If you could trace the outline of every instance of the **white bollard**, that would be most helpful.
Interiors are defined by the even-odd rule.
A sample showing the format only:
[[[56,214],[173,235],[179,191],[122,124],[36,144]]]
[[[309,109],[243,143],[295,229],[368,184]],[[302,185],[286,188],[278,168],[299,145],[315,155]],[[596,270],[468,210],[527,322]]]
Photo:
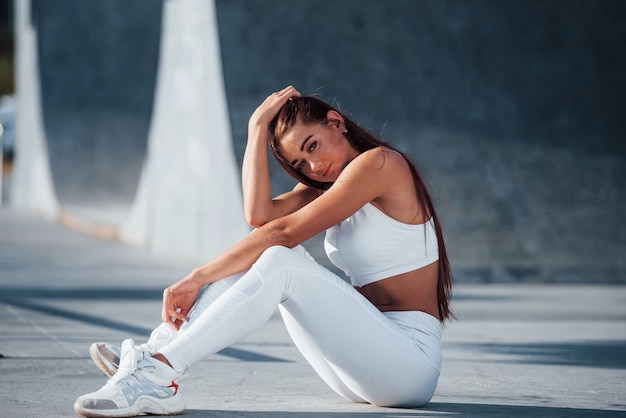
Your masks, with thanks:
[[[11,179],[11,206],[17,209],[40,214],[53,219],[58,212],[58,204],[53,187],[43,126],[37,52],[37,34],[31,23],[31,0],[15,0],[16,65],[16,90],[15,161],[14,168]]]
[[[122,228],[121,239],[126,242],[145,244],[159,251],[208,259],[217,255],[250,232],[244,220],[239,171],[234,156],[222,71],[218,33],[214,2],[203,0],[170,0],[164,3],[160,57],[154,106],[148,144],[148,154],[141,178],[138,192],[129,218]]]

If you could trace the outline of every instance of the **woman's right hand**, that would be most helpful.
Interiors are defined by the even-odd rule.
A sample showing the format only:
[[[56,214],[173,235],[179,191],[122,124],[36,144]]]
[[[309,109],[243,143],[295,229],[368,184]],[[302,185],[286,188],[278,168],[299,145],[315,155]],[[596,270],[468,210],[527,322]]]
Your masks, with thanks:
[[[254,112],[249,119],[249,129],[253,129],[256,127],[269,125],[270,121],[274,118],[285,103],[292,97],[298,97],[301,95],[292,85],[285,88],[268,96]]]
[[[162,321],[170,323],[178,331],[183,324],[189,320],[187,315],[196,301],[200,291],[201,287],[191,274],[185,278],[167,288],[163,293],[162,316]]]

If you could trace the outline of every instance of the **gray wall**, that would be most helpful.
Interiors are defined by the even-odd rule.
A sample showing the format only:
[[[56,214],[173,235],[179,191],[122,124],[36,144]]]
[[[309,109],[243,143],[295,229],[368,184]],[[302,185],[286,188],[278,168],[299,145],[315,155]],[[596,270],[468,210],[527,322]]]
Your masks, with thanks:
[[[626,2],[586,0],[557,1],[477,0],[470,1],[356,0],[324,1],[314,0],[216,0],[224,71],[236,152],[240,160],[246,142],[246,120],[263,97],[288,84],[331,101],[336,97],[342,110],[414,156],[432,187],[443,218],[454,269],[461,280],[619,281],[626,282],[626,228],[621,217],[626,213],[626,105],[625,101],[626,42]],[[132,200],[146,146],[158,58],[162,3],[155,0],[122,1],[35,0],[40,46],[42,93],[53,177],[61,203],[89,205],[128,204]],[[293,187],[291,181],[276,168],[275,192]]]
[[[48,108],[113,108],[150,115],[159,49],[162,5],[161,1],[145,0],[113,0],[101,1],[61,0],[52,2],[44,0],[33,0],[33,20],[38,28],[41,63],[41,78],[43,86],[43,101]]]
[[[326,98],[336,97],[360,119],[377,129],[386,124],[392,129],[396,124],[476,135],[499,140],[521,140],[596,152],[626,152],[626,142],[622,140],[626,128],[624,88],[626,83],[626,3],[618,1],[559,1],[475,0],[471,1],[353,0],[326,2],[303,0],[296,3],[280,0],[223,0],[217,2],[226,80],[233,113],[252,110],[251,98],[258,99],[286,83],[293,83],[305,92],[321,93]],[[245,128],[238,119],[236,126]]]
[[[33,18],[38,30],[43,107],[53,179],[59,200],[66,205],[101,205],[106,204],[127,205],[134,196],[146,150],[158,61],[162,3],[154,0],[111,0],[103,1],[61,0],[57,1],[33,0]]]
[[[506,0],[440,1],[392,0],[343,0],[331,2],[301,0],[296,3],[283,0],[217,0],[224,71],[237,139],[240,143],[245,124],[241,123],[267,93],[291,82],[307,93],[317,93],[328,99],[337,97],[355,117],[376,130],[397,124],[475,134],[495,139],[532,141],[596,152],[626,152],[626,141],[621,141],[626,127],[625,77],[626,69],[626,3],[619,1],[574,0],[565,2],[557,0],[523,2]],[[47,110],[97,108],[117,109],[145,116],[150,114],[160,33],[161,2],[152,0],[104,1],[61,0],[53,2],[34,0],[41,47],[43,95]]]

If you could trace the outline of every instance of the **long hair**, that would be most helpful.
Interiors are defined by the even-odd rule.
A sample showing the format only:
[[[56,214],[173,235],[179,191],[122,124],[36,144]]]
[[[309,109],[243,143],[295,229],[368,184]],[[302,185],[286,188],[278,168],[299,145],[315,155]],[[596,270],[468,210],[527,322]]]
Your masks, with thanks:
[[[437,237],[439,252],[439,266],[437,292],[439,317],[442,323],[452,315],[450,307],[452,276],[446,249],[440,220],[436,212],[428,189],[419,171],[408,155],[400,151],[381,139],[376,137],[325,102],[315,97],[309,96],[291,98],[281,109],[269,125],[268,140],[273,155],[286,172],[298,181],[310,187],[320,190],[326,190],[332,186],[333,182],[321,182],[310,179],[301,172],[295,169],[280,153],[280,139],[296,125],[327,124],[327,112],[333,110],[342,115],[347,131],[345,136],[350,145],[359,153],[382,146],[393,150],[402,155],[408,164],[413,178],[418,201],[425,210],[427,217],[433,217]]]

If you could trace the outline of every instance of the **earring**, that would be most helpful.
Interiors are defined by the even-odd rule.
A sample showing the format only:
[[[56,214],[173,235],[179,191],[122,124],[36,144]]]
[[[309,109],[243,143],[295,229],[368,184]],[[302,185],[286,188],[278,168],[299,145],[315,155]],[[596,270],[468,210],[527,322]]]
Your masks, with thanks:
[[[348,129],[344,127],[343,131],[342,132],[344,135],[348,133]]]

